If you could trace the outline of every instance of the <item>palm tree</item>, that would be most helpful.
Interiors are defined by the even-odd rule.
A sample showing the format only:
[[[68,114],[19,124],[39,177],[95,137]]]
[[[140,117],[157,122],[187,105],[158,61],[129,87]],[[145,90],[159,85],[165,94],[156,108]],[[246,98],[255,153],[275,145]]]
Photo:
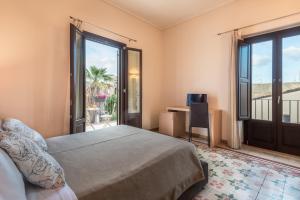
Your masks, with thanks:
[[[87,67],[86,72],[86,74],[88,86],[87,91],[88,89],[88,93],[90,93],[90,103],[93,103],[93,97],[98,94],[99,94],[100,91],[106,90],[111,86],[114,79],[114,77],[112,74],[108,74],[107,72],[107,68],[101,68],[94,66],[90,66],[89,70]]]
[[[86,76],[93,86],[99,86],[97,87],[101,88],[105,85],[113,81],[113,75],[109,74],[107,74],[107,68],[99,68],[95,66],[92,66],[88,69],[86,69]]]

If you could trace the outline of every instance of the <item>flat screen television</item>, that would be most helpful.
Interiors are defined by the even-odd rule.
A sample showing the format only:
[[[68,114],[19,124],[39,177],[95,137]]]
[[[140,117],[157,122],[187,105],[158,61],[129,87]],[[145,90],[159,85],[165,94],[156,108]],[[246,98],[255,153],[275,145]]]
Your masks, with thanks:
[[[186,105],[189,106],[190,106],[191,103],[204,103],[206,102],[207,104],[207,94],[187,94],[187,98]]]

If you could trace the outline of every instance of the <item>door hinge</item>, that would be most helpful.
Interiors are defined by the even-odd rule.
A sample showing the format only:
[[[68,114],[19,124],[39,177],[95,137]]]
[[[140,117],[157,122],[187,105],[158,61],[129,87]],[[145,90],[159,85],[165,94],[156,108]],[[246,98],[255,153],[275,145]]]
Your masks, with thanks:
[[[127,90],[125,89],[123,89],[123,93],[126,94]]]

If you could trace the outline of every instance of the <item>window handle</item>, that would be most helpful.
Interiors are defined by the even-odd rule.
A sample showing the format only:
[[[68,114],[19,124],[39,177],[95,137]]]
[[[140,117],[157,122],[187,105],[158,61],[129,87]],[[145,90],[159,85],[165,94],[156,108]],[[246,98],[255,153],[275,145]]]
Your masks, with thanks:
[[[277,102],[279,103],[277,104],[280,104],[281,98],[281,96],[278,96]]]

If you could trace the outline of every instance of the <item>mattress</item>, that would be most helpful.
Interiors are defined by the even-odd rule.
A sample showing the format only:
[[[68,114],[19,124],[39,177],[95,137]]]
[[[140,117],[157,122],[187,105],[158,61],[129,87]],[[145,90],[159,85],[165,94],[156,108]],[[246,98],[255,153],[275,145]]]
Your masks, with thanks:
[[[203,172],[200,161],[198,160],[195,148],[192,144],[178,139],[144,130],[127,126],[117,126],[96,131],[58,137],[47,139],[49,153],[61,164],[65,171],[67,183],[75,193],[79,200],[93,200],[97,199],[106,200],[115,200],[119,199],[126,200],[158,200],[162,199],[169,200],[177,199],[186,190],[196,183],[205,178]]]

